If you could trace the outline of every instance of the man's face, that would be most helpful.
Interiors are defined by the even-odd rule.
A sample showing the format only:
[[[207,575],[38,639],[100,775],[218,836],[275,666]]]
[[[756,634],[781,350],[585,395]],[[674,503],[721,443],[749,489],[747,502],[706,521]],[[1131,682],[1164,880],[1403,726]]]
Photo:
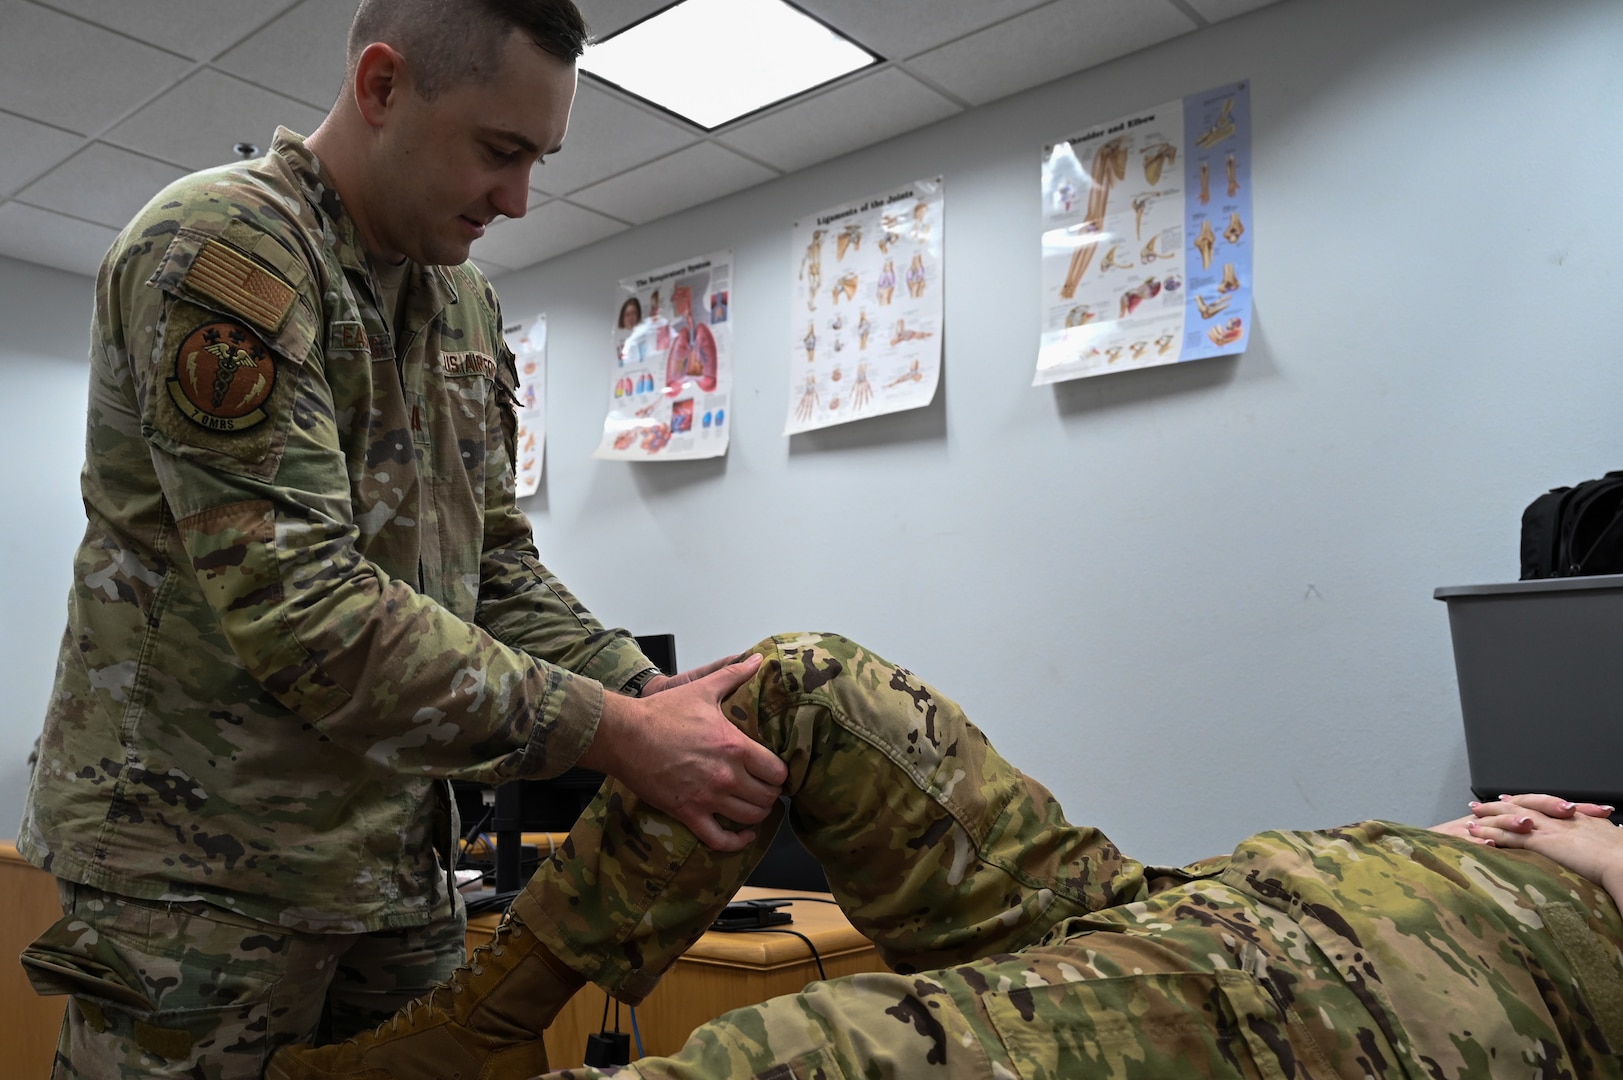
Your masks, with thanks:
[[[394,260],[403,255],[423,264],[454,265],[466,261],[472,244],[496,216],[522,217],[528,208],[530,174],[535,164],[562,145],[576,88],[576,67],[540,48],[516,30],[489,62],[498,66],[492,80],[462,82],[425,101],[407,83],[391,98],[373,164],[368,205],[368,245],[382,248],[374,253]]]

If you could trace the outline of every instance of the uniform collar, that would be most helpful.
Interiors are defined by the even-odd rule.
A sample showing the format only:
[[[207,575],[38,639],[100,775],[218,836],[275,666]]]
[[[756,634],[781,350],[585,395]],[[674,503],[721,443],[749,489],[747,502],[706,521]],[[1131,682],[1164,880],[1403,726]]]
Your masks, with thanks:
[[[304,137],[284,127],[277,127],[270,153],[280,159],[320,219],[326,240],[342,267],[370,277],[370,265],[355,222],[345,208],[336,189],[329,182],[319,161],[306,144]],[[431,305],[436,312],[457,301],[457,291],[448,268],[439,266],[417,266],[413,265],[416,272],[408,271],[408,280],[428,286],[436,295]]]

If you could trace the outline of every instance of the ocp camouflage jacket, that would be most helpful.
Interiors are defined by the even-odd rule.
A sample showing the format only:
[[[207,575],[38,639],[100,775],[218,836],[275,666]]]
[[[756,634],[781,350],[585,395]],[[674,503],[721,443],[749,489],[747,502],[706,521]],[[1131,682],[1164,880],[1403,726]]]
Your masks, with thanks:
[[[116,240],[98,276],[83,491],[89,525],[76,557],[66,636],[18,848],[58,877],[149,899],[198,897],[280,925],[340,933],[419,923],[449,909],[444,870],[434,849],[451,831],[443,776],[493,781],[555,775],[576,761],[595,733],[604,691],[643,678],[651,666],[624,631],[608,631],[540,564],[514,489],[516,372],[493,291],[475,267],[409,267],[397,327],[384,318],[358,232],[299,136],[282,130],[265,158],[187,176],[156,196]]]

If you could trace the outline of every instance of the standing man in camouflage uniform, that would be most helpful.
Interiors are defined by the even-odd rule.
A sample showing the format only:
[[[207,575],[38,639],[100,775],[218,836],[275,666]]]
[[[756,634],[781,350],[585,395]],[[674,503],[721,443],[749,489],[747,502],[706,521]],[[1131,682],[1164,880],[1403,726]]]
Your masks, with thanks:
[[[514,493],[515,369],[494,293],[467,254],[491,219],[525,214],[531,169],[564,140],[586,28],[570,0],[362,0],[351,35],[345,90],[309,140],[281,130],[266,157],[190,176],[160,193],[115,241],[98,278],[83,496],[90,523],[76,559],[69,623],[18,848],[60,880],[66,916],[27,951],[28,970],[42,992],[71,993],[55,1077],[251,1080],[280,1043],[312,1036],[326,1008],[339,1036],[369,1027],[450,974],[461,961],[465,916],[448,880],[455,838],[446,776],[493,782],[554,775],[577,763],[610,773],[723,849],[748,841],[715,821],[759,822],[774,803],[785,767],[721,716],[717,701],[753,671],[753,662],[661,677],[624,631],[607,631],[541,564]]]
[[[838,636],[811,634],[763,641],[764,665],[722,705],[742,730],[771,747],[789,767],[790,821],[824,867],[843,908],[895,972],[855,975],[732,1013],[700,1028],[675,1059],[646,1059],[616,1074],[663,1080],[1054,1080],[1217,1077],[1346,1078],[1623,1077],[1623,924],[1614,898],[1623,896],[1623,834],[1598,816],[1605,808],[1539,802],[1578,836],[1548,849],[1596,882],[1541,857],[1480,846],[1471,836],[1523,844],[1534,808],[1486,805],[1480,831],[1455,822],[1447,834],[1376,821],[1322,832],[1270,832],[1246,840],[1230,855],[1175,869],[1148,867],[1125,856],[1098,830],[1069,825],[1047,790],[1002,759],[954,703],[911,673]],[[267,1074],[271,1080],[527,1080],[539,1062],[539,1033],[587,980],[634,1005],[713,919],[765,849],[763,838],[738,853],[716,854],[632,793],[610,784],[519,898],[495,936],[445,987],[346,1045],[280,1051]],[[555,1080],[586,1080],[610,1073],[582,1068],[549,1075]]]

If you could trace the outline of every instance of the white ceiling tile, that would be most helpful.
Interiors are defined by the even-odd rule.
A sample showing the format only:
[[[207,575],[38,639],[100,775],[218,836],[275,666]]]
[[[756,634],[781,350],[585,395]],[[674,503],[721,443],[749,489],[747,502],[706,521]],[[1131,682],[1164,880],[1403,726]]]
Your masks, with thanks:
[[[801,7],[888,60],[905,59],[1042,5],[1049,0],[980,0],[974,3],[943,3],[939,0],[884,0],[883,4],[869,0],[797,0]]]
[[[484,257],[478,257],[472,261],[485,275],[487,279],[492,279],[503,274],[510,273],[514,268],[500,265]]]
[[[213,66],[231,74],[299,99],[324,111],[334,103],[344,83],[347,33],[359,0],[306,0],[218,59]]]
[[[198,59],[210,58],[297,0],[164,0],[161,6],[151,3],[132,3],[128,0],[38,0],[50,6],[100,24],[146,42]]]
[[[82,137],[5,113],[0,113],[0,146],[4,146],[4,153],[0,155],[0,195],[8,194],[20,185],[27,183],[59,163],[84,144]]]
[[[777,173],[713,143],[703,142],[571,195],[571,201],[638,225],[743,189],[776,177]]]
[[[185,170],[100,143],[94,143],[17,195],[18,199],[37,207],[69,214],[120,230],[163,187],[186,174]]]
[[[898,69],[887,67],[871,75],[846,83],[807,101],[783,109],[718,136],[719,141],[787,172],[800,169],[934,122],[960,111],[959,106]]]
[[[0,254],[54,268],[95,277],[103,256],[117,235],[117,230],[91,224],[12,202],[0,204]]]
[[[977,106],[1125,55],[1198,28],[1193,20],[1169,4],[1139,0],[1063,0],[950,44],[908,62],[907,69]]]
[[[601,39],[670,5],[672,0],[579,0],[579,6],[594,39]]]
[[[0,0],[0,100],[9,111],[84,134],[96,133],[191,69],[191,62],[25,0]]]
[[[105,141],[199,170],[239,159],[233,145],[245,141],[267,150],[279,123],[307,135],[322,120],[324,113],[305,104],[206,68],[192,76],[107,133]]]
[[[1204,17],[1213,22],[1217,22],[1279,2],[1279,0],[1185,0],[1188,4]]]
[[[498,221],[489,227],[484,237],[474,244],[473,257],[481,266],[489,259],[508,269],[519,269],[596,241],[627,228],[625,224],[589,210],[555,199],[533,210],[522,219]]]
[[[563,149],[532,174],[532,187],[554,195],[566,194],[607,178],[619,172],[698,141],[699,134],[627,102],[588,79],[581,79]]]

